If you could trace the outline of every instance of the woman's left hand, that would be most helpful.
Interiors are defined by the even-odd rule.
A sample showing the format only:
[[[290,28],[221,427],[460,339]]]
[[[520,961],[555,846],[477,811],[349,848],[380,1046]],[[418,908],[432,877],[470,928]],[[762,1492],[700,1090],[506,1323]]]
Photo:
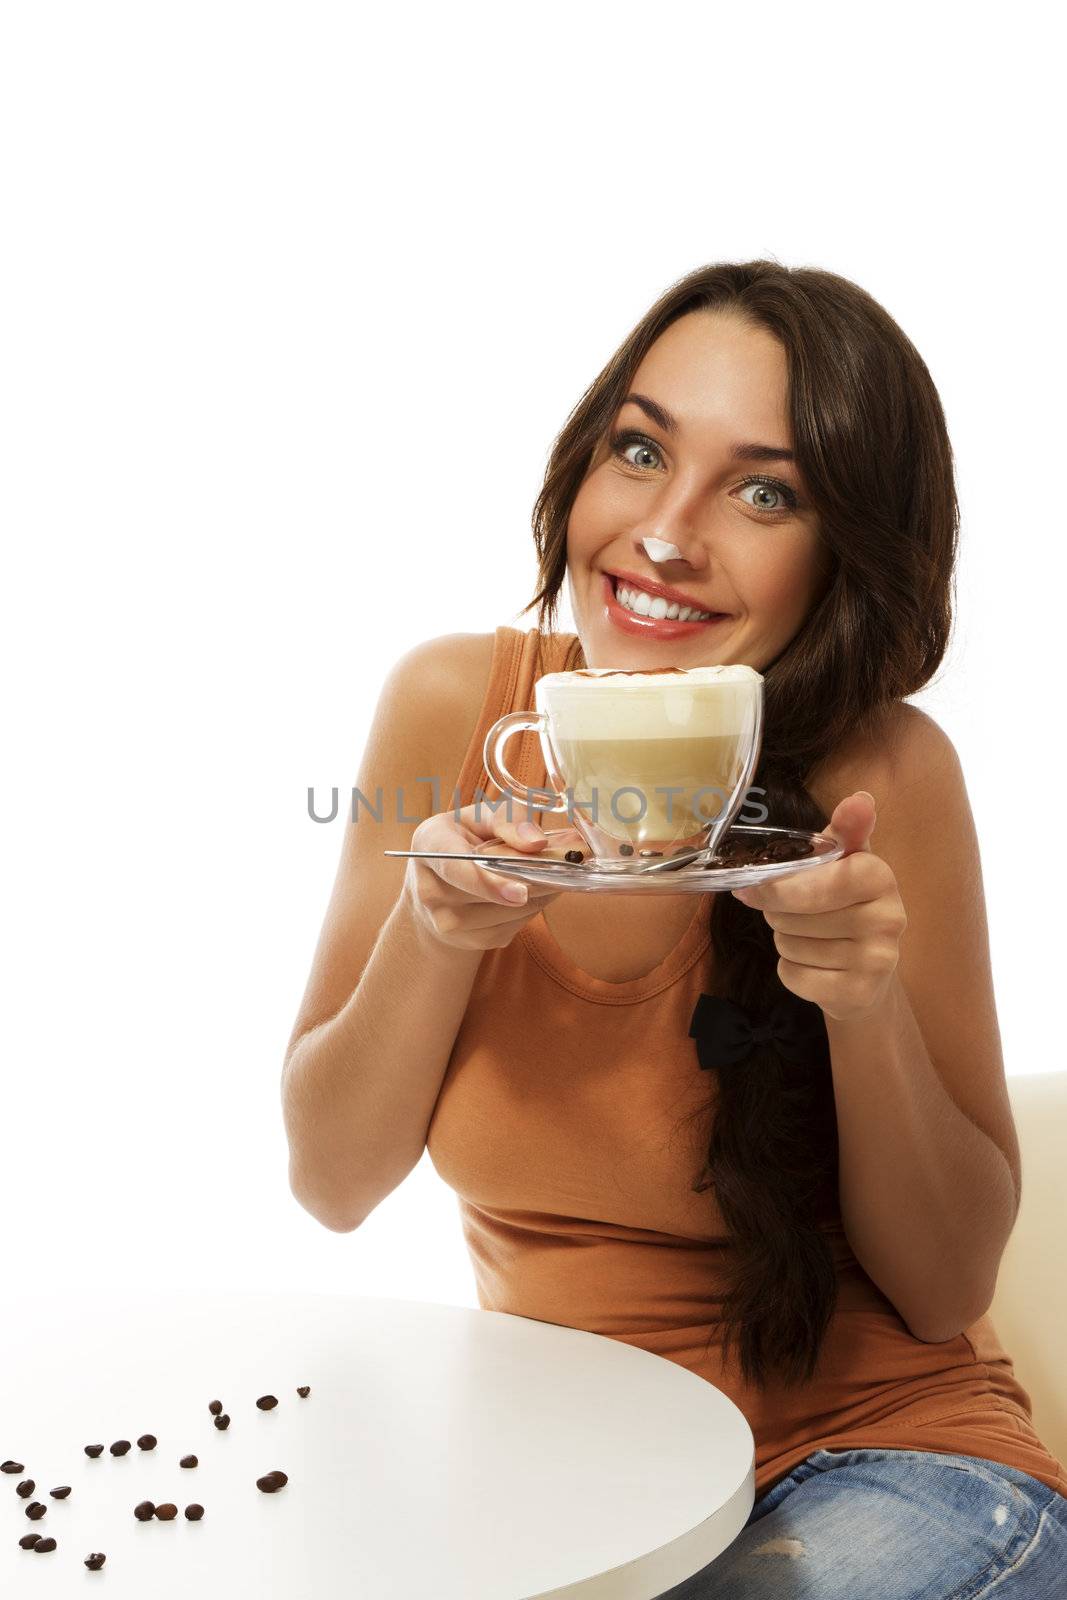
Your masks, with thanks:
[[[893,870],[869,848],[876,817],[875,799],[866,791],[858,791],[838,803],[825,830],[846,847],[846,854],[826,867],[795,873],[732,893],[740,900],[763,911],[780,955],[778,972],[783,985],[801,998],[818,1004],[827,1017],[838,1020],[858,1018],[877,1008],[891,985],[898,962],[900,939],[908,923]]]

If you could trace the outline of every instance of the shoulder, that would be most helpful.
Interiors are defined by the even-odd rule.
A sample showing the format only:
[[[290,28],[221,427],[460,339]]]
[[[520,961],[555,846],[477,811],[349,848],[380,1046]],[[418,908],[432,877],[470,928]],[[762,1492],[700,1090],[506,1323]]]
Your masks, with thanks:
[[[397,659],[387,673],[381,692],[382,712],[391,724],[401,723],[414,734],[429,728],[439,737],[471,727],[490,685],[496,636],[491,634],[450,634],[419,641]]]
[[[828,817],[841,799],[861,788],[875,796],[880,815],[886,807],[928,802],[931,794],[959,787],[963,781],[958,754],[948,733],[927,713],[909,702],[897,702],[886,710],[875,730],[852,740],[829,756],[809,777],[808,788]]]
[[[409,684],[416,688],[439,690],[444,692],[483,687],[488,680],[496,641],[495,633],[458,633],[434,637],[417,643],[404,653],[394,664],[388,677],[392,682]]]

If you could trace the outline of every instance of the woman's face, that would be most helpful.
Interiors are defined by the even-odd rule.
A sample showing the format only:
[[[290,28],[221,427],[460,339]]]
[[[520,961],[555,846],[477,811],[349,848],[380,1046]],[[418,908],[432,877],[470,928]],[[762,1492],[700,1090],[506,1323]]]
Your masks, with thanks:
[[[776,455],[793,449],[787,406],[787,365],[784,347],[767,331],[726,312],[696,311],[674,321],[648,350],[629,387],[674,419],[673,431],[632,399],[625,400],[608,429],[617,439],[599,443],[571,510],[567,536],[568,596],[589,667],[691,666],[741,662],[759,671],[776,659],[800,628],[827,585],[831,568],[798,469],[787,459],[739,454],[750,446],[765,446]],[[699,610],[726,614],[707,622],[661,621],[627,611],[609,574],[621,574],[677,590]],[[679,552],[665,561],[652,560],[641,540],[646,536],[669,542]]]

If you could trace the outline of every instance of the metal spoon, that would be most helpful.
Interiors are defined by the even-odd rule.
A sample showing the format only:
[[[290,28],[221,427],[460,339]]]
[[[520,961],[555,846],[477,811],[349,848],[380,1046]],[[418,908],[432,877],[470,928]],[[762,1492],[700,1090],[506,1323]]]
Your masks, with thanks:
[[[523,861],[525,865],[572,868],[577,864],[554,857],[538,856],[508,856],[485,854],[465,854],[457,852],[436,852],[387,850],[382,853],[386,856],[429,859],[462,859],[491,865],[502,860]],[[642,863],[612,875],[623,877],[646,875],[655,872],[665,872],[687,865],[698,858],[708,854],[706,847],[694,848],[665,859]]]

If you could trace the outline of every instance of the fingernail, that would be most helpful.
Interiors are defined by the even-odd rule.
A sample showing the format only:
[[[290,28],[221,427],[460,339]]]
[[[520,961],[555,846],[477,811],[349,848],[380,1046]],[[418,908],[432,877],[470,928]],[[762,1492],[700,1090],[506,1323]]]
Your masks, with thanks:
[[[516,903],[526,903],[528,892],[525,884],[509,884],[502,890],[506,898]]]
[[[525,841],[534,842],[539,841],[543,836],[542,830],[537,826],[527,821],[523,821],[518,824],[517,829],[518,836]]]

